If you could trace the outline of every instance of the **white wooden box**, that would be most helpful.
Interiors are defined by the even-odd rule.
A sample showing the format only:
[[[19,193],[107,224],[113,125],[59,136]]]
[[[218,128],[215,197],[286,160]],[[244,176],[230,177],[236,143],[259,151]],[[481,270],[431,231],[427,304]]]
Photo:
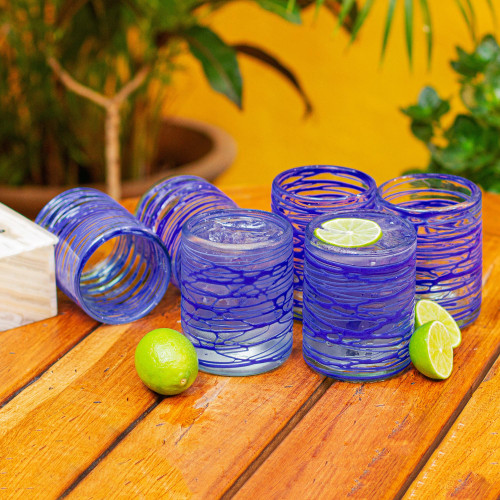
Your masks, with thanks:
[[[8,207],[0,203],[0,332],[5,330],[48,318],[57,315],[57,300],[55,276],[54,247],[58,240],[57,237]]]

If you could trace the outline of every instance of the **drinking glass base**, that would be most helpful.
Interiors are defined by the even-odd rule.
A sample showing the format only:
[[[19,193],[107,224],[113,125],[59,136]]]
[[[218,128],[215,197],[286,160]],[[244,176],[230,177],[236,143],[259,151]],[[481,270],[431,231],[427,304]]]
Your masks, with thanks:
[[[304,352],[304,358],[308,366],[315,371],[323,375],[343,381],[356,383],[365,382],[376,382],[392,378],[400,375],[410,366],[410,360],[409,358],[394,366],[389,369],[385,369],[381,368],[373,371],[364,373],[345,370],[338,368],[324,365],[311,358]]]
[[[290,357],[291,351],[285,356],[277,360],[260,363],[255,363],[244,366],[241,365],[237,366],[215,366],[209,363],[202,362],[203,353],[196,349],[199,357],[199,371],[216,375],[241,377],[242,376],[250,376],[262,374],[274,370],[278,368]]]

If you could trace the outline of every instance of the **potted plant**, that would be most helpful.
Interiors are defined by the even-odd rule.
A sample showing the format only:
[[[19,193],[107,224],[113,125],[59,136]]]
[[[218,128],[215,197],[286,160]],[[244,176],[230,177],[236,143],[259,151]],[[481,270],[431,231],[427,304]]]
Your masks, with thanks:
[[[177,70],[177,55],[187,50],[199,61],[212,88],[224,94],[241,107],[242,82],[237,59],[239,54],[254,58],[280,72],[297,90],[303,98],[307,111],[311,111],[311,103],[293,72],[264,48],[245,43],[232,46],[225,43],[209,26],[210,15],[229,4],[231,0],[150,0],[146,2],[134,0],[17,0],[4,3],[0,16],[0,110],[2,117],[0,128],[0,184],[24,186],[31,184],[37,186],[48,185],[48,192],[38,200],[28,202],[32,213],[57,192],[73,185],[106,182],[106,190],[117,199],[121,196],[121,180],[144,179],[136,194],[142,192],[151,184],[161,159],[161,139],[175,135],[172,129],[165,130],[161,111],[172,76]],[[313,6],[326,8],[338,17],[338,25],[350,30],[354,40],[369,14],[374,0],[364,2],[361,7],[353,0],[254,0],[258,6],[293,23],[299,23],[302,9]],[[409,60],[412,53],[413,0],[404,0]],[[384,32],[382,54],[386,47],[397,0],[390,0]],[[424,23],[430,27],[430,16],[426,0],[420,0]],[[15,190],[8,205],[21,197]],[[432,36],[429,28],[429,54],[432,47]],[[0,200],[5,202],[7,193],[2,191]],[[182,150],[192,152],[197,148],[189,147]]]
[[[432,87],[425,87],[421,92],[417,103],[401,110],[411,118],[411,129],[416,138],[424,142],[430,153],[430,159],[426,171],[459,175],[474,181],[486,190],[500,193],[500,48],[493,35],[486,35],[471,53],[457,47],[457,59],[450,64],[459,77],[460,98],[467,111],[456,113],[451,123],[447,116],[451,108],[450,99],[442,99]],[[412,172],[420,171],[412,168]]]

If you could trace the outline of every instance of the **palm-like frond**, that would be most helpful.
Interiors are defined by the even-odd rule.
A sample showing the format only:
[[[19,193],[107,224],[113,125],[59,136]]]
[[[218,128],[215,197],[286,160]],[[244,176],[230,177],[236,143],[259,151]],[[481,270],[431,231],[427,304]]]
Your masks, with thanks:
[[[383,61],[385,54],[386,50],[393,19],[394,13],[395,8],[397,0],[389,0],[384,31],[381,56],[381,61]]]
[[[411,68],[413,59],[412,57],[413,53],[413,0],[405,0],[405,7],[404,11],[405,21],[405,34],[407,51],[409,62]]]
[[[360,29],[367,17],[373,5],[374,0],[366,0],[358,14],[352,31],[350,43],[354,41]]]
[[[462,0],[455,0],[455,2],[462,15],[463,18],[469,30],[470,34],[474,41],[476,41],[475,30],[475,24],[473,21],[474,14],[474,10],[472,6],[468,0],[469,12],[467,12]]]
[[[420,2],[424,24],[424,30],[426,34],[427,46],[427,54],[428,66],[430,67],[432,56],[433,39],[432,22],[428,2],[428,0],[420,0]]]
[[[349,14],[355,11],[350,43],[356,39],[374,4],[374,0],[363,0],[363,2],[354,0],[338,0],[339,7],[337,29],[342,25]],[[410,66],[412,65],[413,57],[414,19],[415,4],[414,0],[401,0],[403,4],[403,9],[405,33],[405,42]],[[433,47],[433,30],[431,13],[428,0],[418,0],[423,22],[423,28],[426,37],[427,59],[430,66]],[[456,5],[460,12],[466,24],[472,39],[476,42],[476,15],[474,5],[474,0],[455,0]],[[385,56],[398,0],[387,0],[387,8],[382,38],[381,63]],[[479,1],[486,1],[493,19],[496,25],[496,12],[493,0],[475,0]],[[317,7],[324,3],[324,0],[315,0]]]

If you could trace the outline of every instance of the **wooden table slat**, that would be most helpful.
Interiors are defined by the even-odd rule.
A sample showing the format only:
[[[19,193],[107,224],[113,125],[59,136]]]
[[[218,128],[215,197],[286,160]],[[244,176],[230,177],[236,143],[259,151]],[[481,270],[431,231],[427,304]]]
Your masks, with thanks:
[[[17,391],[32,380],[63,355],[89,333],[100,324],[72,305],[71,301],[59,293],[59,314],[55,317],[6,331],[0,333],[0,406]]]
[[[404,499],[430,499],[447,497],[476,498],[483,500],[496,499],[500,496],[500,424],[499,420],[500,410],[500,359],[499,358],[455,422],[444,439],[434,452],[405,495]]]
[[[59,495],[72,484],[81,473],[113,443],[127,427],[158,401],[159,397],[145,387],[137,376],[134,367],[134,355],[135,347],[142,336],[150,330],[159,327],[178,327],[178,291],[171,290],[154,313],[143,319],[126,325],[101,326],[58,361],[36,381],[20,393],[0,410],[0,487],[8,483],[7,493],[21,493],[28,488],[33,488],[35,493],[51,498]]]
[[[314,394],[324,378],[311,372],[303,362],[299,334],[300,326],[296,323],[294,348],[290,359],[281,367],[269,373],[251,377],[218,377],[201,373],[192,388],[181,397],[165,398],[110,454],[105,457],[73,491],[75,498],[88,498],[96,496],[108,498],[114,495],[129,498],[139,495],[145,498],[158,498],[167,492],[170,498],[218,498],[251,463],[285,425]],[[159,480],[145,480],[145,476]]]

